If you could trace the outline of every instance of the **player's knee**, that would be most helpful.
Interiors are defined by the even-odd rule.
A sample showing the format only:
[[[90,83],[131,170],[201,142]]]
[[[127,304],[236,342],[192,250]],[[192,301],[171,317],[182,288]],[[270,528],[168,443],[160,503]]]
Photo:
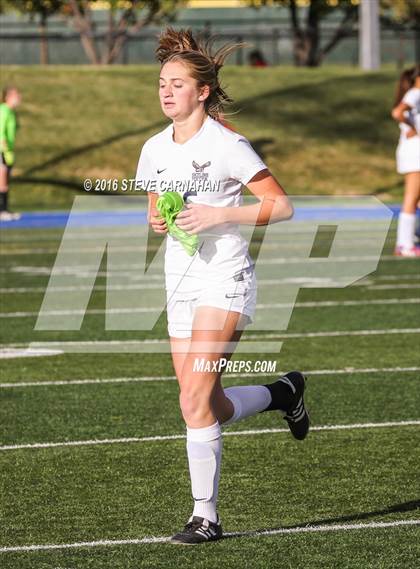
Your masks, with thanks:
[[[180,393],[180,406],[183,417],[186,422],[204,417],[208,412],[210,405],[209,397],[204,393],[193,386],[183,387]]]

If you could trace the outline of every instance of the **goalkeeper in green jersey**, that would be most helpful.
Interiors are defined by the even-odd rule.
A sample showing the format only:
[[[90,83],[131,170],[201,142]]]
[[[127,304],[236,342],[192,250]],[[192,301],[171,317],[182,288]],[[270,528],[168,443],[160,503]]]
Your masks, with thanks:
[[[11,172],[15,159],[14,151],[16,134],[18,126],[15,109],[20,104],[21,98],[20,92],[14,87],[7,87],[3,89],[2,103],[0,105],[0,221],[9,221],[19,219],[20,215],[15,213],[11,213],[8,209],[8,200],[9,184]]]

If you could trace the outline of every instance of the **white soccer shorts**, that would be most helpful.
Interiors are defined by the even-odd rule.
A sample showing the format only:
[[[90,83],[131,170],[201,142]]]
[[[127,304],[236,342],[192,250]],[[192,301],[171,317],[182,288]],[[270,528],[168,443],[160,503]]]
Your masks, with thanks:
[[[257,283],[254,270],[244,269],[234,277],[216,284],[203,281],[203,287],[190,292],[180,292],[167,290],[167,306],[168,332],[171,337],[182,338],[188,338],[192,336],[193,321],[196,308],[200,306],[209,306],[223,309],[227,311],[239,312],[243,315],[237,325],[237,329],[242,329],[252,322],[256,307],[257,293]]]
[[[405,174],[413,172],[420,172],[420,136],[418,135],[407,139],[401,138],[396,151],[397,167],[397,172],[400,174]]]

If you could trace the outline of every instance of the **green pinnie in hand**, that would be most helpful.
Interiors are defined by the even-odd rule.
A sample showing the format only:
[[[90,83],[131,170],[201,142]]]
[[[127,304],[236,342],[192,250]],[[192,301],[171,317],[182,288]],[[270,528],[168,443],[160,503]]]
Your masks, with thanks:
[[[156,203],[156,206],[159,212],[165,220],[167,225],[169,234],[173,237],[179,240],[186,251],[190,256],[194,255],[198,247],[198,239],[197,235],[190,235],[176,225],[175,220],[177,216],[182,210],[184,206],[184,201],[181,195],[176,192],[167,192],[159,197]]]

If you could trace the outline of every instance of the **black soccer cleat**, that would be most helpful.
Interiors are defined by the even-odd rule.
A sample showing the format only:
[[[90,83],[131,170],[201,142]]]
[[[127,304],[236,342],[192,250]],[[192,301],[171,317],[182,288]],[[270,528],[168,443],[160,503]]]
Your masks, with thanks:
[[[216,523],[210,521],[204,518],[196,516],[192,516],[182,531],[178,533],[171,538],[171,543],[187,545],[192,545],[204,543],[221,539],[223,535],[222,527],[219,518]]]
[[[282,378],[289,380],[294,389],[294,402],[286,412],[284,418],[287,422],[292,435],[299,440],[304,440],[308,433],[310,425],[309,416],[304,403],[305,376],[301,372],[295,371],[286,373]]]
[[[287,422],[293,437],[299,440],[303,440],[307,435],[309,430],[309,416],[304,404],[304,400],[303,396],[305,387],[306,378],[300,371],[291,371],[278,378],[274,383],[265,385],[269,390],[271,394],[272,400],[270,404],[264,411],[280,410],[285,413],[284,418]]]

